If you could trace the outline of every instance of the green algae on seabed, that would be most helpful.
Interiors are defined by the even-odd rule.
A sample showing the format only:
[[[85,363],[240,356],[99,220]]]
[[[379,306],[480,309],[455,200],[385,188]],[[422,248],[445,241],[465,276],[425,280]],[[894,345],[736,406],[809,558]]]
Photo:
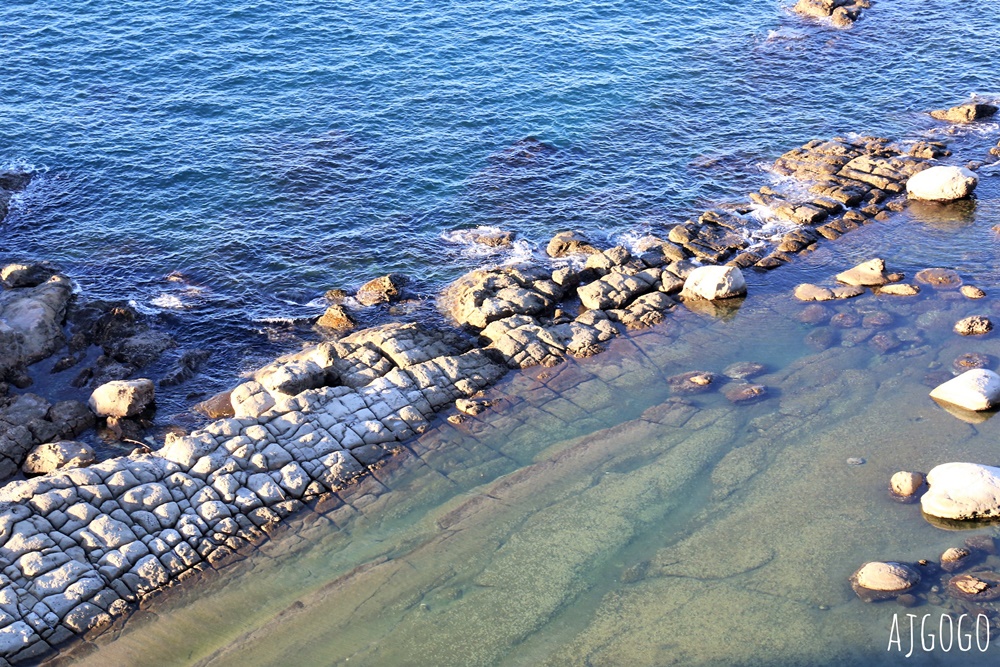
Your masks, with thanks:
[[[661,327],[612,342],[607,354],[513,375],[490,394],[506,398],[495,410],[457,426],[441,424],[348,499],[349,504],[290,532],[196,592],[152,602],[155,621],[138,624],[79,664],[271,665],[276,664],[458,665],[862,664],[885,660],[892,614],[907,611],[891,603],[865,605],[855,598],[846,579],[862,562],[878,559],[933,559],[959,539],[924,522],[917,506],[898,505],[887,497],[888,478],[898,469],[926,470],[944,460],[993,460],[1000,420],[969,426],[928,400],[922,376],[970,349],[997,352],[993,339],[972,342],[954,335],[949,328],[971,305],[928,290],[915,298],[865,296],[829,307],[831,312],[892,313],[890,329],[908,341],[889,354],[877,354],[863,338],[817,352],[802,344],[810,329],[794,320],[803,307],[784,294],[751,298],[728,323],[679,310]],[[717,371],[743,358],[764,361],[772,372],[756,379],[771,388],[770,397],[751,406],[732,406],[717,393],[668,400],[664,377],[692,369]],[[933,664],[936,654],[918,654],[909,660]],[[867,459],[863,466],[847,466],[849,456]],[[963,665],[990,656],[964,654]],[[919,335],[905,332],[921,320]]]

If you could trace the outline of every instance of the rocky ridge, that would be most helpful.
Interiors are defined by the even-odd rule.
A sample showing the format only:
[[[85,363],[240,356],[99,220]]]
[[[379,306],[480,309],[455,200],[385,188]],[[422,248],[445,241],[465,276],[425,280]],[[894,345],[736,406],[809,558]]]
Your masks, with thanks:
[[[425,429],[434,413],[474,396],[512,368],[557,364],[568,356],[590,356],[624,330],[656,325],[680,302],[697,311],[714,298],[738,298],[746,291],[740,268],[772,269],[826,237],[832,239],[893,209],[908,177],[934,163],[929,158],[910,155],[880,139],[814,141],[779,158],[774,169],[808,186],[809,196],[764,187],[751,198],[756,205],[737,210],[714,210],[669,231],[667,239],[646,236],[632,251],[621,246],[600,250],[579,234],[564,234],[549,253],[584,261],[475,270],[446,289],[439,304],[464,331],[478,336],[479,347],[458,331],[441,331],[413,324],[393,324],[366,329],[277,360],[213,403],[221,419],[188,435],[169,437],[161,449],[9,484],[0,492],[0,598],[0,652],[14,662],[32,661],[75,634],[100,631],[146,596],[201,569],[221,567],[261,541],[283,519],[308,503],[321,502],[365,475],[413,434]],[[768,252],[768,243],[747,233],[752,213],[797,225]],[[725,263],[711,291],[693,287],[701,269]],[[391,300],[401,284],[390,280],[371,286],[381,302]],[[740,402],[760,396],[761,387],[739,387],[730,400]],[[116,349],[113,335],[100,339],[112,354]]]

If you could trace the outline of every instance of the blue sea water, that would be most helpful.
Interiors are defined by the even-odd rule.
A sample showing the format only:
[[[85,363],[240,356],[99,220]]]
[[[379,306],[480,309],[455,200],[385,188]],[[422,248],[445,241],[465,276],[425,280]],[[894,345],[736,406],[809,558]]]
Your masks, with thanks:
[[[1000,49],[1000,3],[947,0],[882,0],[849,32],[792,15],[786,2],[542,0],[537,2],[287,1],[146,2],[99,0],[60,3],[10,0],[0,5],[0,166],[30,167],[39,173],[0,229],[0,260],[35,258],[60,263],[90,297],[132,299],[171,326],[183,344],[213,348],[226,377],[288,343],[279,320],[321,313],[319,298],[329,288],[351,288],[393,270],[413,277],[416,293],[428,294],[471,267],[511,258],[473,252],[448,232],[485,225],[518,232],[520,255],[537,251],[555,231],[573,227],[609,239],[681,221],[711,205],[744,196],[770,178],[761,166],[810,138],[855,132],[901,137],[936,131],[925,110],[1000,90],[994,57]]]

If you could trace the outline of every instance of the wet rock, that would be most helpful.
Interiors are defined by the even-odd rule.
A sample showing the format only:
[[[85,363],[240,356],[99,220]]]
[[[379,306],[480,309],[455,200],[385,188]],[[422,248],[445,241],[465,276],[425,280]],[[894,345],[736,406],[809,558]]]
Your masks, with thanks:
[[[896,562],[876,562],[867,563],[857,570],[849,579],[853,589],[860,598],[867,602],[883,599],[890,599],[902,593],[911,589],[919,583],[920,576],[915,569],[908,565]]]
[[[989,368],[992,364],[992,359],[987,355],[975,352],[961,354],[953,360],[952,367],[958,372],[964,372],[971,369],[978,369]]]
[[[835,280],[849,285],[862,286],[879,286],[884,285],[889,282],[886,273],[885,261],[879,258],[871,259],[837,275]]]
[[[89,401],[90,407],[98,417],[132,417],[138,415],[146,410],[154,403],[155,389],[152,381],[148,379],[138,379],[126,381],[114,381],[100,386],[92,394]]]
[[[693,394],[702,393],[710,390],[716,379],[715,374],[707,371],[692,371],[668,377],[667,384],[674,393],[681,394]]]
[[[73,441],[59,441],[40,445],[30,451],[21,469],[27,474],[47,474],[61,469],[83,467],[95,461],[95,454],[93,449],[84,443]]]
[[[745,281],[741,271],[737,267],[721,266],[703,266],[693,270],[685,280],[682,296],[708,300],[722,300],[745,295],[747,290]]]
[[[905,608],[911,608],[919,605],[919,598],[911,594],[905,593],[896,597],[896,602]]]
[[[595,254],[601,251],[592,245],[589,239],[580,232],[572,231],[565,231],[557,234],[547,243],[546,252],[550,258],[559,258],[574,254]]]
[[[338,331],[344,331],[354,328],[355,323],[347,311],[343,306],[336,304],[332,304],[316,322],[317,326]]]
[[[891,332],[878,333],[872,336],[868,343],[871,348],[881,354],[885,354],[901,346],[901,341]]]
[[[902,497],[910,497],[915,495],[923,485],[925,481],[925,477],[923,473],[901,471],[894,474],[890,480],[890,490],[894,495]]]
[[[846,459],[846,463],[851,466],[860,466],[866,464],[866,459],[859,457],[850,457]]]
[[[985,297],[986,295],[985,291],[977,287],[970,285],[963,285],[960,289],[960,293],[964,296],[970,299],[980,299]]]
[[[978,182],[978,178],[975,173],[965,168],[950,166],[935,166],[922,171],[910,177],[906,184],[906,190],[910,198],[928,201],[939,201],[944,202],[962,199],[972,194]]]
[[[921,507],[924,513],[933,517],[957,520],[984,519],[1000,515],[1000,468],[965,462],[954,462],[940,465],[930,470],[927,476],[928,491],[921,497]]]
[[[891,325],[893,321],[892,317],[888,312],[882,311],[876,311],[865,314],[862,320],[862,326],[866,328],[882,328]]]
[[[978,572],[974,574],[964,574],[953,577],[948,581],[947,587],[948,593],[961,599],[981,601],[988,601],[1000,598],[1000,583],[996,574],[988,572]]]
[[[324,297],[329,303],[336,304],[340,304],[344,302],[348,296],[346,291],[342,289],[337,288],[328,290],[325,292]]]
[[[880,287],[877,292],[879,295],[902,296],[914,296],[920,293],[919,287],[915,285],[900,283],[895,284],[891,284]]]
[[[990,332],[993,327],[992,323],[988,318],[981,316],[971,316],[962,319],[955,324],[954,331],[959,334],[964,336],[983,335]]]
[[[469,239],[474,243],[488,247],[494,248],[511,247],[516,237],[516,233],[510,231],[477,229],[469,231]]]
[[[723,375],[733,379],[748,379],[762,374],[766,372],[767,368],[764,364],[757,362],[750,362],[736,362],[726,367],[723,371]]]
[[[196,349],[183,351],[174,364],[165,372],[163,377],[159,381],[159,386],[164,387],[175,386],[187,381],[197,373],[210,356],[210,352]]]
[[[919,271],[915,276],[916,281],[923,284],[926,284],[938,289],[954,289],[962,286],[962,280],[958,273],[953,270],[941,268],[930,268]]]
[[[722,392],[726,399],[737,405],[751,403],[766,397],[767,390],[764,385],[744,382],[729,383],[723,387]]]
[[[408,281],[406,277],[398,274],[389,274],[369,281],[360,287],[355,296],[358,302],[366,306],[397,301],[401,298],[402,291]]]
[[[213,419],[217,419],[231,417],[235,415],[231,399],[231,391],[226,391],[207,399],[192,406],[192,410]]]
[[[989,104],[973,103],[967,103],[943,110],[934,110],[929,113],[935,119],[956,123],[967,123],[994,115],[997,111],[997,107]]]
[[[463,413],[472,416],[477,416],[484,412],[492,406],[494,402],[486,399],[467,399],[463,398],[456,401],[456,408]]]
[[[27,287],[35,287],[46,282],[58,273],[57,269],[47,262],[26,264],[16,263],[7,265],[0,269],[0,279],[6,287],[13,289]]]

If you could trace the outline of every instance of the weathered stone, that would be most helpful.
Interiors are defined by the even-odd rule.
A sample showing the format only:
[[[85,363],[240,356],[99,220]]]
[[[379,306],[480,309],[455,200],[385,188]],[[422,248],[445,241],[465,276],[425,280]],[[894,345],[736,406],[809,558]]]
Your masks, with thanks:
[[[140,414],[146,410],[153,404],[155,395],[155,388],[152,381],[148,379],[136,379],[138,380],[118,381],[110,382],[99,387],[93,392],[89,400],[89,406],[98,417],[132,417]]]
[[[86,466],[95,460],[95,454],[92,448],[83,443],[71,441],[60,441],[52,443],[47,443],[34,448],[28,455],[21,469],[28,474],[46,474],[60,469]]]
[[[956,405],[967,410],[977,411],[988,410],[997,405],[1000,400],[1000,376],[988,369],[977,368],[968,371],[940,385],[931,391],[930,396],[937,400]]]
[[[955,370],[959,372],[964,372],[971,369],[984,368],[989,368],[992,364],[991,358],[987,355],[980,353],[972,352],[960,355],[954,359],[952,365]]]
[[[722,390],[723,395],[731,402],[735,404],[744,404],[754,402],[765,397],[767,391],[764,385],[741,382],[727,384]]]
[[[667,383],[673,392],[681,394],[693,394],[705,392],[710,390],[716,378],[715,374],[705,371],[692,371],[672,376],[667,378]]]

